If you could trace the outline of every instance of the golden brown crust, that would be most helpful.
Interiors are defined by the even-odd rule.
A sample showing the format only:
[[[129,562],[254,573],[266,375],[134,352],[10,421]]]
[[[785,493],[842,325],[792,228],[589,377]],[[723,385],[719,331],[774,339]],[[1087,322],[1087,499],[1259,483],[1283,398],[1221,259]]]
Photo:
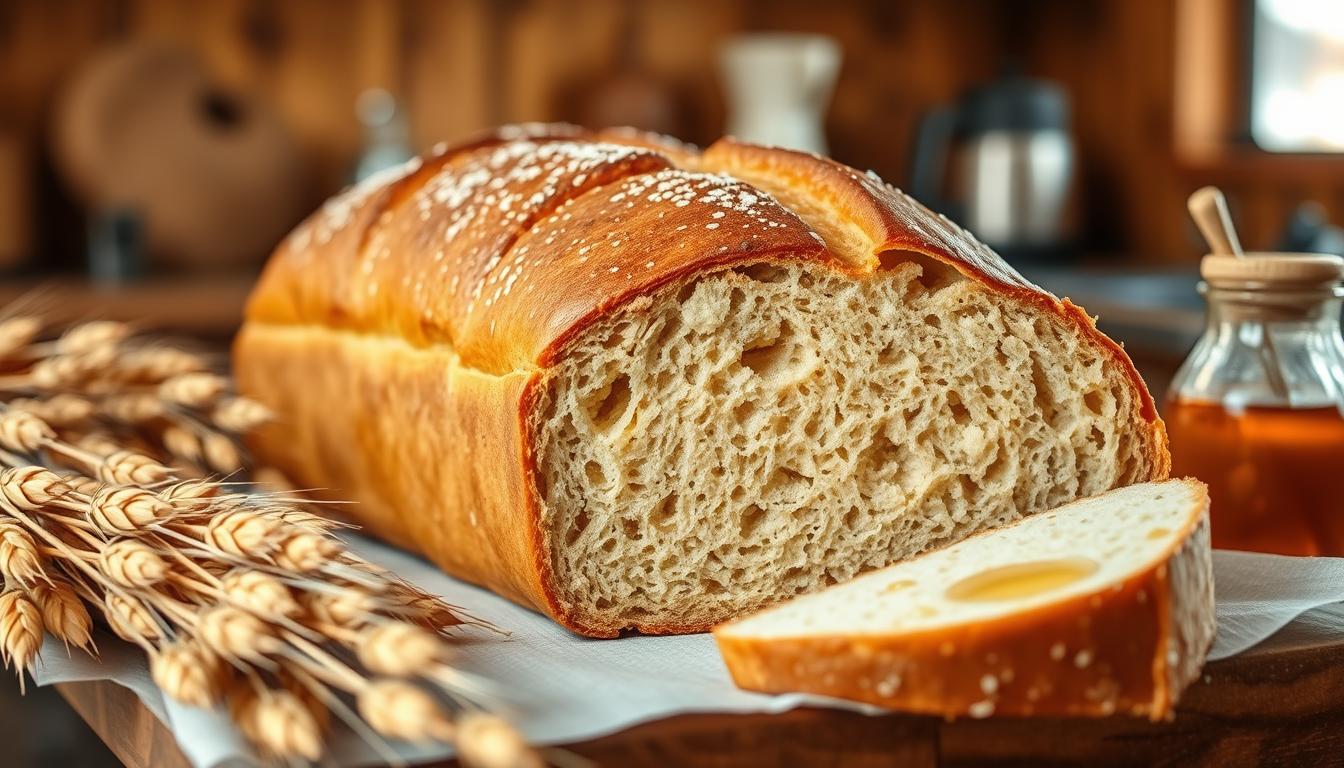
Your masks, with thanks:
[[[718,647],[736,683],[742,688],[773,693],[800,691],[861,701],[898,710],[951,717],[1001,715],[1103,716],[1118,712],[1158,720],[1169,718],[1182,690],[1196,677],[1214,637],[1214,615],[1208,531],[1208,495],[1201,483],[1185,481],[1198,489],[1198,512],[1187,529],[1178,533],[1173,549],[1146,568],[1095,593],[986,621],[901,635],[844,635],[780,638],[751,637],[732,632],[731,623],[714,631]]]
[[[597,140],[649,149],[669,158],[676,167],[688,170],[701,170],[698,165],[701,151],[697,146],[683,142],[671,136],[628,127],[614,127],[598,131],[592,136]]]
[[[746,182],[684,168],[718,169],[733,152],[780,157],[782,163],[817,170],[789,153],[720,143],[705,153],[661,137],[627,131],[594,135],[573,126],[531,125],[506,128],[432,154],[345,192],[309,218],[277,249],[254,292],[234,351],[243,390],[285,413],[303,439],[291,440],[283,428],[272,429],[257,442],[258,455],[285,468],[303,485],[338,488],[361,503],[355,514],[378,534],[409,544],[458,576],[495,588],[585,634],[611,636],[622,630],[559,604],[551,586],[549,544],[541,532],[531,413],[540,387],[565,345],[598,319],[644,294],[728,266],[767,261],[811,261],[859,276],[881,267],[880,259],[844,262],[797,214]],[[875,182],[846,187],[849,169],[829,163],[832,181],[800,194],[835,188],[837,210],[853,210],[862,224],[886,227],[883,243],[948,258],[960,230],[932,237],[915,212],[899,219]],[[983,270],[991,285],[1065,315],[1071,307],[1031,288],[981,245],[961,245],[987,253],[958,267],[975,276]],[[1143,382],[1134,380],[1145,409],[1137,418],[1153,425],[1154,438],[1146,449],[1153,477],[1166,474],[1165,441]],[[1075,308],[1086,329],[1132,370],[1127,358]],[[641,625],[648,632],[699,631],[708,627],[697,621],[687,626]],[[319,458],[333,446],[349,446],[349,459]],[[404,387],[416,409],[397,402]]]
[[[269,461],[295,479],[320,485],[318,495],[335,501],[357,500],[355,508],[343,511],[394,542],[431,555],[443,568],[525,604],[543,607],[548,603],[538,565],[539,535],[531,492],[521,471],[506,471],[528,462],[520,415],[535,376],[526,372],[494,377],[453,365],[451,354],[442,349],[412,347],[399,341],[315,327],[248,324],[236,342],[235,369],[240,388],[265,401],[285,417],[257,435],[257,446]],[[479,461],[498,471],[461,471]]]

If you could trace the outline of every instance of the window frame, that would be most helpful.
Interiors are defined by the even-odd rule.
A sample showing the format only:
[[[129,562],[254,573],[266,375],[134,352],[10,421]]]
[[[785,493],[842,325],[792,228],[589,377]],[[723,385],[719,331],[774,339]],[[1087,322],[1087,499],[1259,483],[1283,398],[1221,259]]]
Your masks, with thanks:
[[[1264,150],[1255,144],[1250,133],[1250,83],[1253,49],[1248,51],[1253,27],[1254,0],[1176,0],[1174,4],[1175,44],[1171,101],[1172,157],[1177,170],[1201,183],[1304,185],[1323,188],[1337,186],[1344,171],[1344,153],[1311,151],[1283,152]]]
[[[1241,104],[1241,140],[1251,149],[1274,157],[1298,157],[1324,159],[1337,159],[1344,156],[1344,147],[1335,150],[1315,149],[1289,149],[1281,150],[1266,147],[1256,139],[1254,128],[1255,91],[1257,72],[1258,36],[1264,32],[1258,29],[1256,21],[1257,6],[1261,0],[1240,0],[1240,46],[1245,53],[1239,79],[1242,85]]]

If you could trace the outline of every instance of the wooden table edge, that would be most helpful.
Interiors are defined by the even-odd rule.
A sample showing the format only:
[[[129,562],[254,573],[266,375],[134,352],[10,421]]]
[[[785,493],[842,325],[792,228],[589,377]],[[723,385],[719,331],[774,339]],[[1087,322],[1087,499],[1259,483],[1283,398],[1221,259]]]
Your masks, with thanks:
[[[563,747],[603,765],[687,765],[712,761],[714,765],[861,765],[899,764],[905,766],[974,765],[994,760],[1030,764],[1045,760],[1099,764],[1262,764],[1262,760],[1319,762],[1344,752],[1344,641],[1289,649],[1266,648],[1207,665],[1203,675],[1184,695],[1175,720],[1161,724],[1127,717],[955,720],[899,714],[875,715],[804,706],[781,713],[687,713],[644,723]],[[57,690],[121,761],[132,768],[186,768],[190,764],[169,731],[132,691],[110,680],[56,684]],[[1247,763],[1246,754],[1259,755]]]

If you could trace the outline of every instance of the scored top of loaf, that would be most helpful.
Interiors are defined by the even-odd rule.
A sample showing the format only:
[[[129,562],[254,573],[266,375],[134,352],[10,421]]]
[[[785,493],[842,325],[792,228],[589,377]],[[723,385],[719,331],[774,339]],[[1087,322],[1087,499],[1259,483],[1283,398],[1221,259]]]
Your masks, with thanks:
[[[332,199],[300,225],[277,249],[252,296],[245,315],[252,322],[316,325],[398,338],[413,345],[450,347],[462,365],[495,375],[549,366],[568,340],[605,313],[673,281],[718,268],[761,261],[815,261],[860,276],[911,254],[932,258],[977,281],[1070,320],[1110,352],[1135,383],[1145,420],[1157,421],[1152,400],[1129,359],[1079,308],[1034,286],[965,231],[877,178],[815,155],[721,140],[702,152],[669,139],[627,130],[593,133],[573,126],[531,124],[509,127],[453,147],[438,147],[425,157],[373,177]],[[828,206],[824,216],[800,215],[819,202]]]

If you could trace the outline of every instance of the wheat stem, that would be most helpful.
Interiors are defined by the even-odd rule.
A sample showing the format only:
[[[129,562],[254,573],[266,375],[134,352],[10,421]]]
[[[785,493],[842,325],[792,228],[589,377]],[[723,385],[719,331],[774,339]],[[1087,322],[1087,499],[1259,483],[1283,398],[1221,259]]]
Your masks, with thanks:
[[[101,465],[103,459],[95,454],[57,440],[47,439],[42,446],[48,450],[76,460],[88,467],[92,468],[96,471],[97,467]]]
[[[353,693],[357,693],[363,690],[368,685],[368,681],[348,666],[320,647],[301,636],[291,633],[285,639],[319,667],[332,675],[332,679],[338,687]]]

